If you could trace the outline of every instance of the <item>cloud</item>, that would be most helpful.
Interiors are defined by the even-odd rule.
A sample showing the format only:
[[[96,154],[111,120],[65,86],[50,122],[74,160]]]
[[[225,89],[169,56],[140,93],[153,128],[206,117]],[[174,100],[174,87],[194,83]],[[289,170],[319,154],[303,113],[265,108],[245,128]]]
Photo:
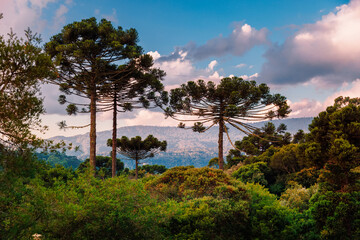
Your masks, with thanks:
[[[263,45],[268,44],[268,30],[264,28],[257,30],[249,25],[236,23],[234,28],[230,35],[225,37],[221,35],[212,39],[208,40],[205,44],[198,46],[193,42],[188,43],[185,47],[176,47],[174,52],[168,56],[164,56],[158,61],[167,61],[179,58],[181,54],[186,53],[186,58],[194,60],[201,60],[206,59],[210,57],[219,57],[224,56],[229,54],[237,56],[241,56],[242,55],[254,47],[258,45]]]
[[[290,100],[289,104],[292,110],[289,117],[314,117],[318,115],[322,111],[326,110],[327,107],[333,105],[336,98],[340,96],[347,97],[356,98],[354,97],[359,97],[360,87],[360,79],[356,79],[356,80],[349,84],[347,83],[342,86],[339,91],[334,93],[328,97],[322,102],[312,99],[303,99],[300,101],[292,103]]]
[[[210,81],[219,82],[222,77],[215,69],[218,63],[216,60],[211,60],[206,68],[196,68],[193,61],[187,58],[187,52],[178,52],[178,58],[169,58],[165,61],[157,51],[154,52],[147,52],[152,56],[154,60],[154,66],[160,68],[166,72],[164,83],[167,86],[166,89],[177,87],[184,83],[197,80],[202,79],[206,81]]]
[[[209,71],[213,71],[215,66],[219,63],[215,60],[211,61],[208,65],[208,67]]]
[[[313,83],[318,87],[332,87],[339,86],[344,82],[351,82],[360,75],[360,5],[360,0],[353,0],[347,5],[338,6],[335,11],[323,16],[322,19],[313,24],[309,24],[305,25],[281,45],[274,44],[264,55],[267,60],[263,66],[260,74],[261,78],[265,79],[271,83],[279,85],[288,84]]]
[[[55,15],[53,19],[54,24],[53,25],[53,29],[58,29],[62,27],[65,24],[66,20],[65,14],[68,12],[68,8],[64,5],[60,5],[60,6],[56,11]]]
[[[247,64],[242,63],[237,65],[236,64],[235,68],[242,68],[247,66]]]
[[[245,80],[255,80],[260,76],[258,75],[260,74],[256,73],[249,76],[247,75],[241,75],[240,77]]]
[[[101,16],[109,21],[117,23],[118,22],[116,9],[113,8],[112,11],[113,12],[109,15],[107,15],[105,14]]]
[[[67,12],[67,7],[64,5],[68,5],[73,4],[71,0],[64,0],[59,2],[56,0],[10,0],[8,1],[1,1],[0,5],[4,18],[0,20],[0,34],[6,35],[10,30],[11,27],[16,34],[22,35],[26,29],[30,27],[34,32],[43,32],[47,27],[52,31],[57,30],[53,27],[60,28],[61,24],[65,23],[65,15]],[[53,22],[54,23],[50,23],[44,18],[43,14],[44,10],[49,11],[48,7],[51,4],[60,4],[60,5],[57,9],[55,13],[51,13],[54,15]],[[65,4],[61,4],[62,1]]]
[[[125,126],[145,125],[152,126],[177,126],[179,122],[173,119],[169,118],[166,119],[164,113],[160,112],[155,112],[147,110],[141,110],[139,111],[138,111],[135,117],[131,118],[123,119]]]

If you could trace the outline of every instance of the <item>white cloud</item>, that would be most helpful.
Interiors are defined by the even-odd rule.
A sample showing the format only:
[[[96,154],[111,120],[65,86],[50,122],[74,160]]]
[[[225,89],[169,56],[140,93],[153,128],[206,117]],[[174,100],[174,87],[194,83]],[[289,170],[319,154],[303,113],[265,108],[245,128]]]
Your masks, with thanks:
[[[53,29],[58,29],[62,27],[65,24],[66,20],[65,14],[68,12],[68,8],[64,5],[60,5],[60,6],[56,11],[55,15],[53,19]]]
[[[249,76],[247,75],[241,75],[240,77],[245,80],[254,80],[258,78],[259,76],[259,74],[257,73],[255,73]]]
[[[151,51],[147,53],[153,57],[155,61],[154,66],[159,68],[165,71],[166,73],[165,79],[163,83],[166,85],[166,90],[170,89],[169,86],[173,87],[177,87],[184,83],[197,80],[202,79],[206,81],[211,81],[218,82],[224,77],[220,75],[218,71],[214,71],[214,67],[219,63],[215,60],[210,61],[206,69],[200,69],[195,67],[193,61],[187,58],[187,52],[179,51],[179,58],[171,58],[164,60],[160,54],[156,51]]]
[[[0,4],[0,12],[3,12],[4,18],[0,20],[0,34],[6,35],[10,30],[11,27],[16,34],[22,35],[27,28],[31,28],[35,32],[42,32],[48,28],[52,31],[56,31],[54,27],[58,28],[65,23],[65,15],[68,9],[65,5],[73,4],[71,0],[64,0],[60,1],[56,0],[2,0]],[[55,13],[51,13],[54,15],[53,22],[48,22],[44,17],[42,12],[50,10],[48,8],[50,4],[56,4],[60,5],[57,9]]]
[[[302,83],[311,81],[319,87],[330,87],[339,86],[344,82],[350,82],[360,75],[360,0],[353,0],[349,4],[340,6],[333,12],[323,16],[322,19],[312,24],[305,25],[292,36],[287,39],[283,44],[272,46],[265,54],[267,61],[263,66],[261,73],[261,77],[275,84],[291,84]]]
[[[247,64],[243,63],[236,65],[235,68],[242,68],[247,66]]]
[[[154,112],[147,110],[141,110],[140,109],[134,118],[122,119],[125,124],[125,126],[146,125],[155,126],[177,126],[179,122],[173,119],[169,118],[165,119],[165,117],[164,113],[158,112]]]
[[[213,71],[215,66],[219,63],[215,60],[211,61],[208,65],[208,69],[211,71]]]

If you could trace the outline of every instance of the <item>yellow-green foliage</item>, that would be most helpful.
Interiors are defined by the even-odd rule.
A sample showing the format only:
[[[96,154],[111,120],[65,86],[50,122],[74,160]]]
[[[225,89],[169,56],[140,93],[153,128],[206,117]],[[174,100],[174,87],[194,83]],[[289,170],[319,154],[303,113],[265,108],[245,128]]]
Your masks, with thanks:
[[[205,168],[182,167],[176,167],[167,171],[146,184],[146,189],[156,196],[157,196],[161,199],[173,198],[172,199],[180,200],[184,198],[199,198],[205,196],[213,196],[219,198],[233,198],[237,199],[245,197],[245,191],[242,184],[232,179],[226,174],[220,170],[204,167]]]
[[[290,208],[296,209],[302,212],[303,211],[309,208],[309,201],[312,196],[318,191],[318,185],[311,186],[310,188],[306,188],[298,184],[294,183],[291,187],[287,188],[287,190],[281,195],[280,200],[281,205],[286,206]]]

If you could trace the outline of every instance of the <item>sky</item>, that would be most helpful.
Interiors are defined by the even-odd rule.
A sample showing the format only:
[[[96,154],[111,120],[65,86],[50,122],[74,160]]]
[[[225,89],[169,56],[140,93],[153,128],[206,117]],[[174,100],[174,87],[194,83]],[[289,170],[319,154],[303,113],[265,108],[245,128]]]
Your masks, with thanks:
[[[278,0],[225,0],[221,1],[209,0],[157,0],[11,0],[0,0],[0,10],[5,18],[0,20],[0,34],[5,35],[11,30],[20,35],[29,27],[35,32],[40,33],[44,43],[60,31],[66,24],[92,17],[109,19],[116,26],[121,26],[125,29],[135,28],[139,35],[139,45],[143,47],[145,53],[152,54],[156,65],[167,73],[163,83],[168,90],[188,81],[200,79],[217,83],[224,77],[233,76],[268,84],[273,93],[280,93],[288,99],[292,112],[289,117],[313,117],[333,103],[334,98],[341,96],[360,97],[360,0],[304,0],[300,1]],[[57,86],[45,85],[41,89],[47,114],[42,117],[44,124],[49,126],[49,131],[42,137],[50,137],[58,135],[68,136],[85,133],[90,130],[86,129],[60,131],[55,123],[65,120],[71,125],[85,125],[89,123],[89,115],[67,116],[63,106],[58,104],[57,99],[59,92]],[[140,110],[129,113],[119,114],[118,126],[141,125],[175,126],[179,123],[167,118],[159,111]],[[111,113],[98,114],[97,131],[111,130]]]

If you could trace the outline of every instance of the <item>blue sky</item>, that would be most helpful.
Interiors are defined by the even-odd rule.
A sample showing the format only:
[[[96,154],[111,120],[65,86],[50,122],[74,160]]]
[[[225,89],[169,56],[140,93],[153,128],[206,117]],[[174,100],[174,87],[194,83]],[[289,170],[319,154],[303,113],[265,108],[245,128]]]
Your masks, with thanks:
[[[360,57],[360,4],[360,0],[347,1],[341,0],[304,0],[300,1],[278,0],[269,1],[265,0],[220,1],[210,0],[156,1],[86,0],[14,0],[10,1],[0,0],[0,8],[4,15],[4,19],[0,20],[0,34],[6,34],[11,26],[19,35],[27,27],[42,34],[45,43],[53,35],[59,32],[65,24],[94,16],[99,19],[106,18],[112,21],[115,26],[121,26],[126,29],[132,27],[138,31],[141,47],[155,58],[155,65],[168,72],[164,84],[170,89],[190,80],[203,79],[217,82],[223,77],[234,75],[267,83],[274,92],[279,92],[287,97],[293,111],[291,117],[300,117],[315,116],[333,102],[338,95],[358,96],[360,91]],[[70,123],[88,123],[88,116],[67,117],[63,107],[56,102],[58,93],[56,87],[44,86],[45,105],[48,113],[44,118],[44,123],[50,126],[50,130],[46,137],[60,134],[64,135],[72,135],[85,132],[88,130],[71,131],[60,133],[54,122],[65,119]],[[177,125],[173,121],[165,120],[160,112],[143,110],[119,116],[120,126],[138,124],[149,125]],[[111,129],[110,115],[102,114],[99,118],[103,124],[98,124],[98,130]]]

